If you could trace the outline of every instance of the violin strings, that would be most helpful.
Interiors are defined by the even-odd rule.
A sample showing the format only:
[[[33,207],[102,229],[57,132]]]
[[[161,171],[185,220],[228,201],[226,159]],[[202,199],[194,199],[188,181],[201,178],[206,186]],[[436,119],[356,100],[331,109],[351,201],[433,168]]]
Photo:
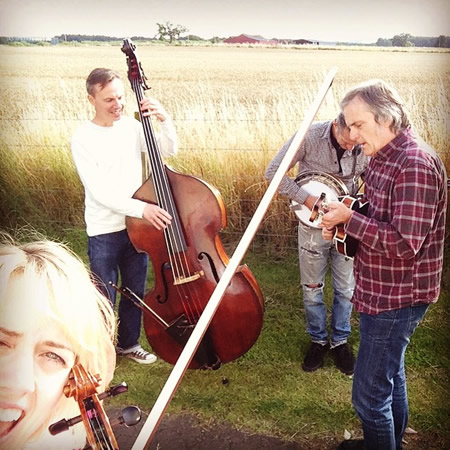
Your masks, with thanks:
[[[96,427],[91,425],[91,429],[95,435],[96,443],[101,444],[101,448],[104,449],[109,450],[109,449],[113,450],[113,447],[109,438],[107,435],[105,428],[99,419],[97,411],[95,407],[93,408],[94,414],[95,423]],[[91,423],[92,419],[89,416],[89,422]],[[93,404],[95,405],[95,400]],[[100,434],[97,432],[100,431]]]
[[[89,391],[85,389],[82,393],[78,393],[79,397],[78,401],[81,413],[87,419],[91,433],[86,429],[88,437],[88,441],[93,450],[102,449],[109,450],[113,450],[113,446],[110,438],[105,428],[103,423],[100,419],[103,417],[100,410],[97,410],[97,405],[94,396],[95,394],[88,396]],[[83,376],[80,376],[81,380],[78,380],[78,372],[74,373],[74,378],[76,386],[80,386],[84,380]],[[96,439],[95,442],[91,443],[89,437]],[[105,420],[107,420],[105,416]]]

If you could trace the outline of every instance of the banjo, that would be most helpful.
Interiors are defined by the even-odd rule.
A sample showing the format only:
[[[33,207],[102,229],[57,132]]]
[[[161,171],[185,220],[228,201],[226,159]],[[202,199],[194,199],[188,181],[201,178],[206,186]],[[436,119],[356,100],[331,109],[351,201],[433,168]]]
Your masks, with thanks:
[[[320,225],[323,216],[327,211],[329,202],[336,201],[340,201],[350,208],[365,215],[367,214],[368,206],[368,201],[360,195],[355,197],[351,196],[347,187],[343,181],[338,177],[328,173],[317,171],[305,171],[298,176],[294,181],[310,195],[318,198],[312,210],[303,204],[302,205],[295,201],[291,200],[290,208],[301,222],[305,225],[314,229],[321,229]],[[333,240],[336,250],[340,253],[349,258],[353,258],[356,252],[358,241],[345,233],[343,224],[337,226],[334,235]]]

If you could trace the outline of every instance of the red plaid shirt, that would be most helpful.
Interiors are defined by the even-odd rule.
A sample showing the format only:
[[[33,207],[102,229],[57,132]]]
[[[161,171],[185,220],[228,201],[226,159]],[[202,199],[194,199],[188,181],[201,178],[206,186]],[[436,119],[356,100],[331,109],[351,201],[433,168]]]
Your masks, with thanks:
[[[374,314],[415,304],[436,302],[439,294],[442,270],[445,233],[445,220],[447,200],[447,186],[445,169],[437,154],[423,142],[418,140],[409,129],[402,131],[395,139],[377,153],[371,160],[365,176],[365,194],[370,203],[367,217],[355,212],[346,227],[347,234],[359,240],[359,244],[354,263],[355,279],[356,283],[353,300],[356,310],[363,313]]]

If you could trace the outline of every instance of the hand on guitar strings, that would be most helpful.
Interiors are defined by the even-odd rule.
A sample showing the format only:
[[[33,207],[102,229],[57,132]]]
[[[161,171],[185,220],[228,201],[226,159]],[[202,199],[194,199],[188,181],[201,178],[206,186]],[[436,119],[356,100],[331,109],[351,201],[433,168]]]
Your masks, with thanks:
[[[353,211],[342,203],[343,202],[335,201],[329,203],[327,209],[327,213],[323,215],[320,225],[319,225],[322,229],[322,237],[326,240],[331,240],[334,236],[335,227],[340,224],[346,224],[350,219],[353,213]]]

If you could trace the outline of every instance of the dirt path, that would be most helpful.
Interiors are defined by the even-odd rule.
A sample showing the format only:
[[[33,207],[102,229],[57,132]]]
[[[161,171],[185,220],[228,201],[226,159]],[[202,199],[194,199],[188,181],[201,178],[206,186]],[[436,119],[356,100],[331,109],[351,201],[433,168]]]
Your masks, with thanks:
[[[341,441],[333,437],[325,437],[313,439],[301,438],[297,436],[295,442],[286,441],[272,436],[253,434],[240,431],[230,426],[222,424],[205,424],[193,415],[175,415],[165,414],[150,445],[149,450],[332,450],[336,449]],[[404,438],[407,442],[404,446],[404,450],[441,450],[450,448],[448,439],[444,442],[436,437],[422,434],[409,435]],[[127,428],[123,426],[114,429],[120,450],[127,450],[131,449],[148,415],[143,414],[141,422],[134,427]],[[108,413],[113,418],[118,412],[114,410]]]

